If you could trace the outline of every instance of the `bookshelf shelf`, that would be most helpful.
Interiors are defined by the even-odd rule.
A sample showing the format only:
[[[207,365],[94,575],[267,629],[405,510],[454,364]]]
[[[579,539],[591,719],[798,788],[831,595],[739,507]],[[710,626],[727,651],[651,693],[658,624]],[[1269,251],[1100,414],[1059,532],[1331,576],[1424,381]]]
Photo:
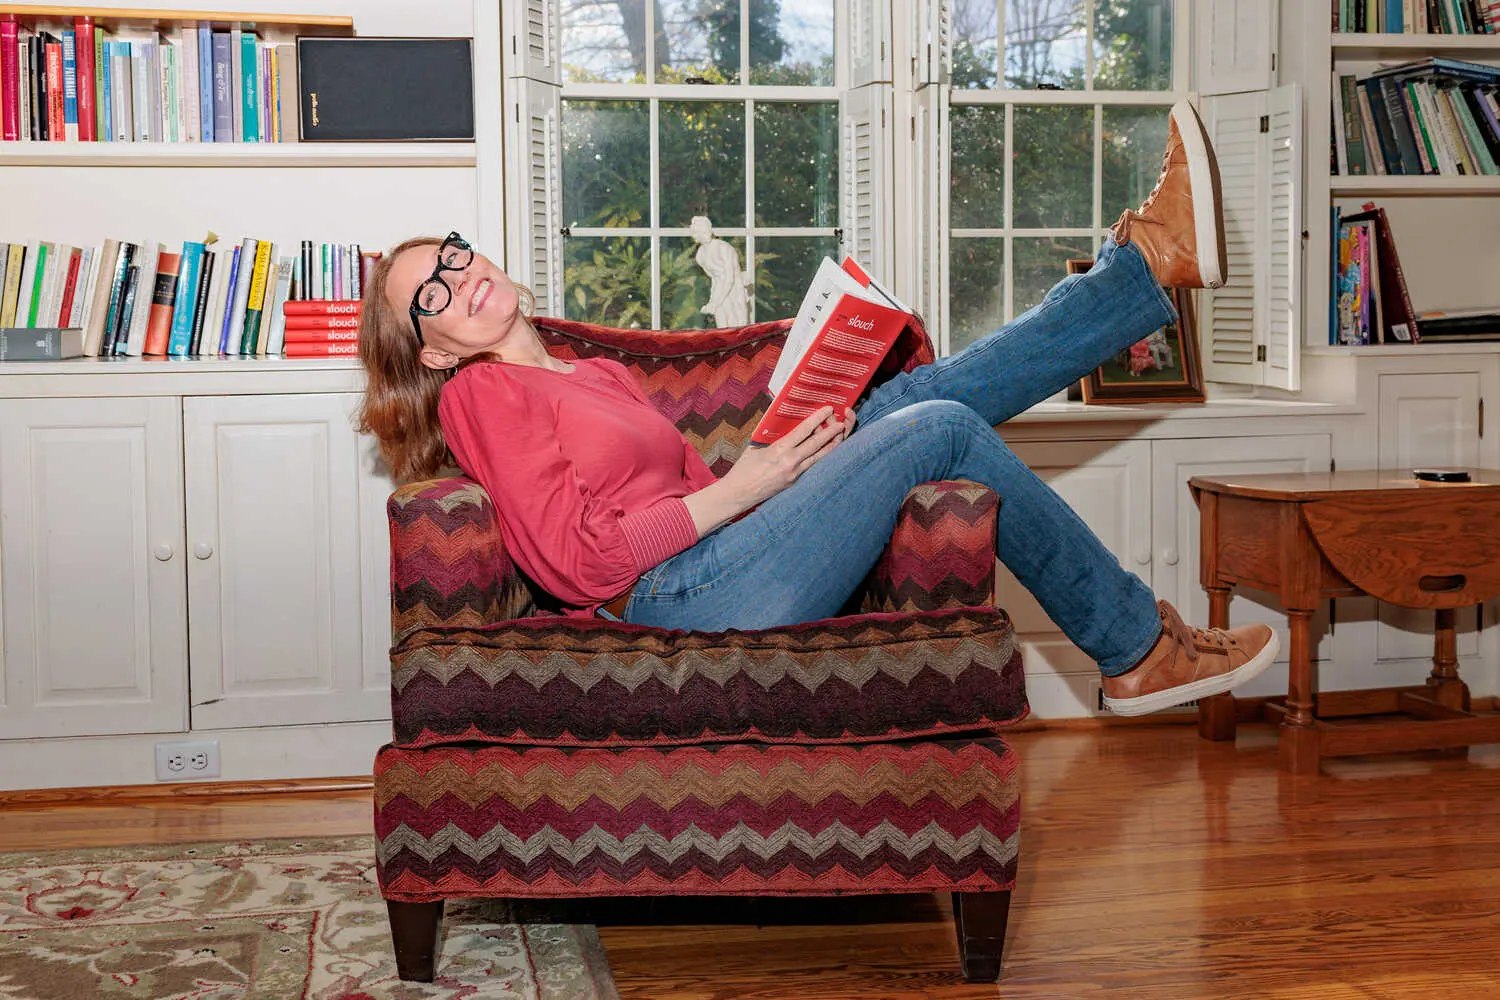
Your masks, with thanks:
[[[1486,196],[1500,194],[1500,176],[1436,176],[1374,175],[1370,176],[1338,176],[1330,178],[1330,193],[1334,196],[1366,195],[1375,196]]]
[[[29,142],[0,142],[0,167],[72,166],[79,167],[424,167],[428,166],[471,167],[477,162],[475,143],[396,143],[392,142],[350,143],[133,143]]]
[[[352,31],[354,22],[351,16],[309,14],[138,8],[98,7],[67,5],[34,5],[0,4],[0,15],[12,14],[24,23],[87,16],[104,25],[149,25],[173,22],[208,22],[215,25],[248,24],[297,28],[307,33]]]
[[[1480,57],[1500,56],[1500,35],[1401,34],[1333,33],[1331,43],[1334,59],[1411,59],[1432,56]]]

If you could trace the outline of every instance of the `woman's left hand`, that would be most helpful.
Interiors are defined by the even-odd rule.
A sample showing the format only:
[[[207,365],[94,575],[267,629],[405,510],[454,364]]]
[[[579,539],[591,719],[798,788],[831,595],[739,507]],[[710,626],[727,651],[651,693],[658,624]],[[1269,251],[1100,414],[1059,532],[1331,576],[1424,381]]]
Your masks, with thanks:
[[[848,439],[855,427],[856,419],[855,411],[851,408],[845,410],[844,430],[840,438],[841,442]]]

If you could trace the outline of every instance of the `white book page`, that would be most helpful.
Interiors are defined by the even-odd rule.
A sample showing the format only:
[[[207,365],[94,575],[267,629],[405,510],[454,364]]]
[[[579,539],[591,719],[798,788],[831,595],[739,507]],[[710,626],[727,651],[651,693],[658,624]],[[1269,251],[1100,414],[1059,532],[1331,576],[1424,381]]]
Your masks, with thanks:
[[[829,258],[825,256],[800,306],[768,385],[773,397],[780,392],[823,324],[825,313],[841,294],[849,294],[876,304],[886,304]]]

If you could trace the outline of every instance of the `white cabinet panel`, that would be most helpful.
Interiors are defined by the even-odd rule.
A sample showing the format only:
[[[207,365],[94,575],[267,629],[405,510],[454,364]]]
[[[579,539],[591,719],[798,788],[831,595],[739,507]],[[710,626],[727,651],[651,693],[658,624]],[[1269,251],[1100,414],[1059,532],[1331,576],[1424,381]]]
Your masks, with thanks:
[[[1479,412],[1482,380],[1478,371],[1463,372],[1382,374],[1379,381],[1379,464],[1382,469],[1397,471],[1423,466],[1480,465]],[[1434,617],[1433,612],[1380,603],[1375,638],[1375,658],[1379,660],[1423,659],[1432,657]],[[1457,611],[1458,655],[1472,656],[1478,653],[1478,613],[1473,607]],[[1369,602],[1349,603],[1350,614],[1367,616]]]
[[[1150,441],[1105,441],[1087,442],[1013,443],[1014,452],[1065,500],[1128,570],[1134,570],[1150,586]],[[1020,634],[1028,638],[1045,633],[1052,639],[1059,631],[1029,592],[1001,565],[997,570],[997,604],[1009,612]],[[1091,672],[1096,669],[1092,660],[1070,643],[1049,643],[1044,665],[1058,672]]]
[[[361,596],[358,437],[352,425],[349,394],[189,398],[184,403],[187,485],[192,713],[194,729],[379,719],[388,715],[388,694],[366,690]]]
[[[185,726],[186,656],[184,606],[181,438],[177,399],[34,399],[0,401],[0,629],[4,629],[0,657],[0,738],[19,738],[179,731]]]
[[[1201,586],[1199,572],[1200,536],[1198,509],[1187,487],[1188,480],[1197,475],[1241,475],[1257,473],[1326,471],[1330,463],[1331,441],[1326,433],[1272,437],[1200,439],[1155,442],[1153,450],[1153,539],[1155,551],[1152,580],[1157,597],[1171,601],[1189,624],[1207,625],[1209,613],[1207,594]],[[1230,625],[1264,621],[1277,630],[1281,643],[1278,661],[1285,664],[1289,648],[1289,630],[1274,597],[1237,590],[1230,604]],[[1268,671],[1241,692],[1247,694],[1285,693],[1287,675],[1284,669]],[[1321,639],[1327,632],[1327,610],[1324,606],[1312,620],[1312,635]],[[1315,647],[1314,656],[1321,659],[1320,649]]]
[[[361,690],[372,694],[382,707],[378,718],[389,718],[389,653],[391,642],[391,583],[390,528],[385,505],[395,487],[388,468],[380,458],[378,444],[373,436],[361,435],[358,442],[361,590],[363,635],[362,682]],[[347,404],[352,419],[360,397],[351,395]]]

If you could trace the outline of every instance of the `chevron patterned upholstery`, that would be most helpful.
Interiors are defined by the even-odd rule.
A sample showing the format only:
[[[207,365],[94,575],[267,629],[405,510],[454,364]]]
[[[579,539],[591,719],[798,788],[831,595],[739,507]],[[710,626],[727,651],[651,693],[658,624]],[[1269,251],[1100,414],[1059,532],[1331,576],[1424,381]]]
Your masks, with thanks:
[[[548,897],[674,894],[804,894],[952,891],[966,977],[995,978],[1006,911],[998,909],[999,937],[975,931],[994,898],[1007,903],[1018,854],[1019,799],[1014,752],[992,732],[1027,714],[1020,657],[1009,618],[993,605],[997,496],[974,482],[927,483],[908,494],[889,546],[842,617],[760,632],[687,633],[562,617],[511,563],[492,503],[478,484],[459,476],[400,487],[388,501],[391,542],[393,740],[374,762],[377,875],[388,903],[401,977],[431,979],[433,922],[444,898],[467,896]],[[677,424],[718,475],[734,464],[769,401],[767,386],[790,321],[711,331],[639,331],[539,318],[537,328],[556,357],[605,356],[621,361],[638,377],[648,398]],[[900,337],[878,380],[933,359],[928,335],[916,323]]]

